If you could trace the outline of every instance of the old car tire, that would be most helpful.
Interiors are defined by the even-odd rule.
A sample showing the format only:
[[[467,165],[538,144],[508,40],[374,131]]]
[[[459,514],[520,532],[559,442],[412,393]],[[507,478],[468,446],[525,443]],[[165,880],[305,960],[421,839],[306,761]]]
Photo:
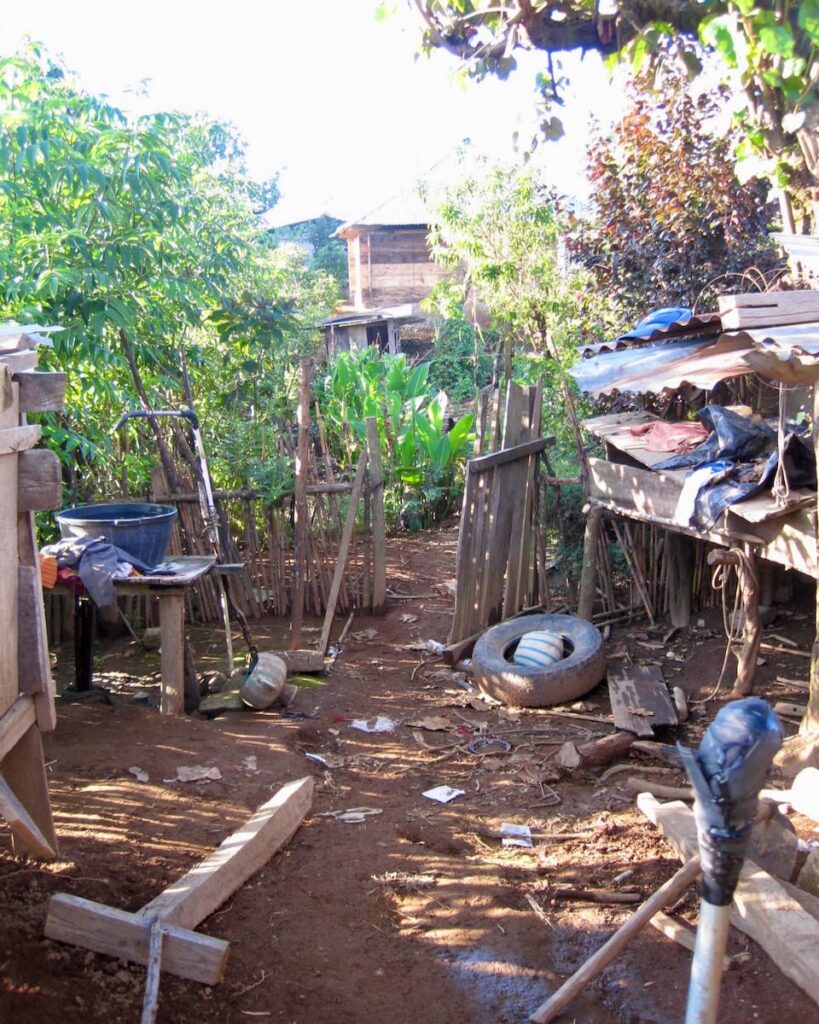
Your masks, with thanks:
[[[527,707],[546,706],[577,698],[594,688],[605,675],[606,658],[601,634],[593,624],[569,615],[544,614],[527,616],[507,621],[491,628],[476,642],[472,657],[473,679],[483,692],[505,704]],[[508,660],[515,643],[525,634],[536,630],[548,630],[562,635],[568,654],[562,660],[540,668],[524,668]]]

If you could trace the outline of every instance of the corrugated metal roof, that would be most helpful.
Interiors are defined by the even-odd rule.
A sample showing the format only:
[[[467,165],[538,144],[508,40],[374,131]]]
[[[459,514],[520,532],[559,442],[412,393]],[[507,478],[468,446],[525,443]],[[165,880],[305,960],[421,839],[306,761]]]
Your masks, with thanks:
[[[627,393],[656,393],[688,384],[710,390],[721,380],[753,372],[770,379],[789,384],[811,384],[819,380],[819,323],[728,332],[720,335],[684,340],[671,340],[659,345],[645,345],[610,351],[599,350],[595,356],[581,360],[570,371],[581,388],[595,397],[614,392]]]
[[[712,332],[720,326],[720,313],[710,312],[701,314],[694,314],[679,319],[662,327],[653,328],[648,334],[640,338],[631,337],[626,334],[619,336],[613,340],[587,344],[579,347],[581,355],[593,354],[649,345],[659,340],[672,340],[676,338],[701,336]]]
[[[348,232],[358,227],[386,226],[393,227],[428,226],[430,219],[429,211],[425,203],[417,193],[409,191],[392,197],[365,214],[341,225],[333,235],[341,238]]]

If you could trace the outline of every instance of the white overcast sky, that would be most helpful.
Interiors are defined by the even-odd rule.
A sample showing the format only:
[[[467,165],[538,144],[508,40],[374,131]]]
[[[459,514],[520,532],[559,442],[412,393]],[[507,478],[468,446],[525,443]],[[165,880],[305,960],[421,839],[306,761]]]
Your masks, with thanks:
[[[418,179],[469,138],[471,151],[502,159],[512,157],[512,134],[518,127],[531,134],[533,123],[533,80],[543,55],[523,55],[521,68],[509,81],[459,84],[454,80],[455,60],[444,53],[415,58],[419,32],[412,13],[401,3],[397,15],[378,23],[375,19],[376,0],[162,0],[143,0],[137,5],[108,0],[30,0],[20,4],[4,4],[0,13],[2,53],[12,52],[25,34],[44,43],[51,54],[60,55],[88,89],[133,112],[151,109],[202,111],[233,123],[247,140],[250,170],[260,180],[279,173],[282,196],[275,219],[299,219],[325,212],[347,219],[367,212]],[[595,55],[572,61],[576,86],[564,116],[570,139],[543,147],[539,155],[558,188],[583,195],[582,170],[587,126],[591,112],[605,122],[615,113],[620,92],[608,86]],[[147,79],[147,95],[140,95],[140,84]]]

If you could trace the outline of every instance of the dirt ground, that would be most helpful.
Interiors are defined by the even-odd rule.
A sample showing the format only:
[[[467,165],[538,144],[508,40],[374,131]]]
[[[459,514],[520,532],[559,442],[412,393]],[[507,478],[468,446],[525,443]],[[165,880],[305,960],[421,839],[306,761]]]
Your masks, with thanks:
[[[158,1020],[167,1024],[238,1024],[256,1019],[291,1024],[521,1022],[627,918],[634,908],[556,899],[555,887],[565,885],[633,890],[647,896],[680,867],[677,859],[622,786],[627,775],[649,771],[651,779],[681,786],[682,774],[636,752],[623,760],[633,771],[559,773],[550,762],[562,742],[604,735],[611,726],[529,710],[491,709],[459,687],[453,674],[420,648],[427,638],[445,640],[453,605],[439,584],[454,574],[455,528],[389,543],[389,609],[383,618],[358,617],[325,685],[302,689],[288,712],[232,712],[217,718],[162,719],[154,707],[133,702],[134,692],[157,694],[158,659],[126,639],[98,645],[96,681],[120,696],[59,702],[59,724],[46,749],[62,859],[46,867],[13,856],[6,834],[0,835],[0,1021],[30,1024],[56,1019],[67,1024],[131,1024],[140,1020],[145,969],[43,938],[48,897],[61,891],[135,911],[212,849],[282,784],[309,774],[317,781],[313,810],[290,844],[199,928],[232,944],[226,978],[214,988],[162,975]],[[669,1024],[682,1020],[691,954],[648,927],[561,1019],[586,1024]],[[732,929],[729,954],[745,953],[724,974],[720,1024],[817,1021],[817,1008],[752,941]],[[725,646],[716,614],[697,629],[663,644],[667,626],[621,628],[609,639],[609,651],[628,649],[636,663],[662,662],[666,678],[696,698],[707,696],[719,674]],[[807,678],[805,659],[770,653],[758,673],[759,692],[779,699],[804,700],[804,692],[773,683],[776,677]],[[503,848],[496,836],[502,822],[525,824],[548,837],[530,849]],[[223,650],[217,627],[192,631],[199,668],[217,666]],[[809,646],[810,620],[793,609],[780,615],[775,631]],[[721,702],[697,707],[687,726],[657,738],[695,740]],[[193,783],[171,781],[180,765],[218,766],[222,780]],[[490,756],[470,754],[465,745],[478,735],[506,739],[512,750]],[[253,624],[262,648],[283,646],[285,623]],[[463,789],[465,794],[446,806],[425,799],[421,792],[439,784]],[[607,716],[605,684],[584,698],[579,714]],[[399,723],[391,733],[364,733],[350,723],[380,715]],[[69,686],[73,671],[70,644],[57,651],[59,684]],[[349,808],[371,808],[361,823],[345,823],[327,814]],[[674,913],[695,922],[696,898],[693,888]],[[449,728],[436,732],[409,724],[431,716],[446,718]],[[807,840],[817,838],[807,820],[795,818],[798,832]],[[128,769],[141,768],[150,778],[142,783]]]

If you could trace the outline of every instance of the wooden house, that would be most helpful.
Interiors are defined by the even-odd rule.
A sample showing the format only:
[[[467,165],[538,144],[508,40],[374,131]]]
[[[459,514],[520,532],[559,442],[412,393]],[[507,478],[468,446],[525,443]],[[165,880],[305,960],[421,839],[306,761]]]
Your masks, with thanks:
[[[332,236],[347,241],[349,291],[347,299],[325,323],[328,353],[377,344],[384,350],[396,353],[409,342],[428,344],[433,332],[431,319],[420,307],[420,302],[428,296],[434,285],[447,277],[449,271],[433,262],[428,245],[428,214],[421,200],[408,193],[396,197],[364,216],[341,225]]]

